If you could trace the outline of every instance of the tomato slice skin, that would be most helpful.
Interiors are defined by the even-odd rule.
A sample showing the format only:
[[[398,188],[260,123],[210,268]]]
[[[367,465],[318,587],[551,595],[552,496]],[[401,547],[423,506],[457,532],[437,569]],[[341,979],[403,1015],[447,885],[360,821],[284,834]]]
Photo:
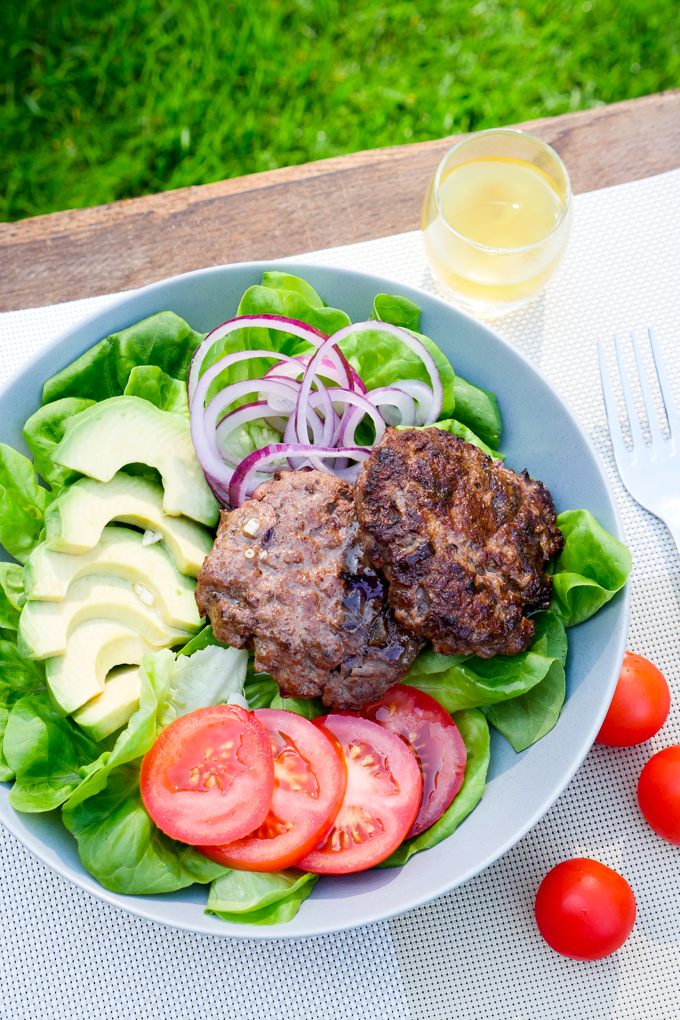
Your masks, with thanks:
[[[608,746],[633,746],[647,741],[659,731],[665,722],[670,708],[670,692],[665,678],[655,665],[641,655],[626,652],[617,686],[605,719],[595,741]]]
[[[285,710],[259,709],[254,714],[268,733],[274,765],[274,787],[270,810],[259,828],[246,837],[222,846],[197,846],[199,851],[215,862],[237,869],[266,872],[278,871],[289,867],[308,854],[327,833],[336,816],[345,792],[347,773],[344,759],[336,743],[321,729],[299,715]]]
[[[347,785],[341,806],[329,831],[318,846],[296,864],[299,869],[322,874],[346,874],[365,870],[386,859],[403,840],[413,823],[421,800],[422,780],[418,761],[406,743],[387,729],[361,717],[341,714],[332,714],[315,720],[313,724],[328,731],[337,741],[342,750],[347,768]]]
[[[673,845],[680,846],[680,745],[673,745],[658,752],[646,763],[640,776],[637,790],[638,802],[643,815],[650,826],[657,835]]]
[[[247,834],[264,821],[271,803],[274,781],[274,770],[268,734],[254,714],[238,706],[220,705],[197,710],[175,720],[163,730],[143,760],[140,779],[142,800],[151,818],[162,831],[173,838],[191,844],[224,844]]]
[[[404,684],[396,684],[377,701],[363,707],[360,714],[386,728],[406,741],[420,763],[423,781],[422,800],[415,820],[406,838],[417,835],[438,820],[450,805],[463,783],[466,763],[466,748],[454,720],[437,701],[426,693]]]
[[[634,925],[636,914],[635,896],[627,881],[616,872],[597,861],[586,858],[576,858],[557,865],[544,877],[537,894],[535,904],[535,916],[540,933],[551,948],[562,955],[580,961],[601,959],[617,951],[627,939]]]

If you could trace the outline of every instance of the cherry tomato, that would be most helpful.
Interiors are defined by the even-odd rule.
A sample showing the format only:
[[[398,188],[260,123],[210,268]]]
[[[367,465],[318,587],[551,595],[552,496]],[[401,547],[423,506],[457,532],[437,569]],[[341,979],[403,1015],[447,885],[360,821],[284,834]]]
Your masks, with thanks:
[[[670,706],[670,695],[667,683],[660,671],[647,658],[626,651],[621,672],[613,698],[603,724],[595,741],[610,746],[633,746],[648,740],[662,727],[668,715]]]
[[[418,761],[405,742],[388,730],[367,719],[332,713],[313,722],[334,737],[342,749],[347,769],[347,785],[340,809],[329,831],[321,843],[297,864],[299,869],[324,874],[342,874],[365,870],[384,860],[404,839],[415,819],[422,793],[422,780]]]
[[[592,859],[576,858],[557,865],[544,877],[537,894],[535,904],[535,916],[540,933],[551,948],[562,955],[580,961],[601,959],[617,951],[630,935],[636,916],[636,904],[633,892],[626,880],[615,871]]]
[[[427,694],[407,685],[397,684],[387,691],[380,700],[363,707],[360,714],[395,733],[408,743],[420,763],[423,783],[423,793],[417,816],[406,837],[415,836],[434,823],[450,805],[463,782],[466,762],[466,752],[464,742],[452,718],[436,700]]]
[[[657,752],[644,766],[638,783],[637,794],[640,808],[646,820],[654,831],[663,839],[680,847],[680,746],[674,745]]]
[[[163,730],[143,760],[141,771],[141,795],[148,813],[161,830],[173,838],[192,844],[223,844],[245,836],[264,821],[271,803],[274,783],[274,769],[269,736],[255,715],[237,706],[220,705],[197,710],[175,720]]]
[[[264,821],[253,833],[235,842],[221,846],[198,846],[199,850],[212,860],[231,868],[269,872],[283,870],[307,855],[327,833],[340,807],[346,786],[346,767],[338,746],[320,729],[304,718],[289,711],[262,709],[254,713],[269,735],[274,763],[274,790],[270,809]]]

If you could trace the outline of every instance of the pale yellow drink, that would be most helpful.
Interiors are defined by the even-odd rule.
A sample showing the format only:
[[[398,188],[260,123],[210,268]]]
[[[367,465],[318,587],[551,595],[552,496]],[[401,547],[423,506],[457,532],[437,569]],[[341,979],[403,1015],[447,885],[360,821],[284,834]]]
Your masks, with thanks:
[[[426,255],[439,287],[460,304],[482,315],[497,315],[517,307],[541,290],[561,259],[568,238],[570,219],[565,208],[570,192],[567,176],[545,170],[534,162],[514,155],[488,154],[492,134],[512,137],[500,139],[506,149],[514,144],[520,153],[532,141],[552,152],[538,140],[519,132],[500,131],[484,133],[456,146],[442,163],[428,191],[423,210],[423,236]],[[482,149],[477,158],[465,159],[464,147],[472,148],[475,141]],[[459,151],[459,159],[449,159]]]

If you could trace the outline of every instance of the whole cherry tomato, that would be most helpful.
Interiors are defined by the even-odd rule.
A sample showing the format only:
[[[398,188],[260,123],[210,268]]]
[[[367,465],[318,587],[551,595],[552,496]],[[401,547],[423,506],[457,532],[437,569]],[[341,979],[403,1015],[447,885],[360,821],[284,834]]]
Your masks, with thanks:
[[[595,741],[616,747],[637,745],[650,739],[664,724],[670,708],[670,694],[666,680],[656,666],[640,655],[626,652],[621,672],[613,698],[603,724]]]
[[[634,925],[636,914],[636,904],[633,892],[626,880],[615,871],[592,859],[576,858],[557,865],[544,877],[537,894],[535,904],[535,916],[540,933],[551,948],[562,955],[580,961],[601,959],[617,951],[627,939]]]
[[[641,772],[637,791],[639,806],[645,818],[653,830],[663,839],[680,847],[680,746],[674,745],[657,752],[647,763]]]

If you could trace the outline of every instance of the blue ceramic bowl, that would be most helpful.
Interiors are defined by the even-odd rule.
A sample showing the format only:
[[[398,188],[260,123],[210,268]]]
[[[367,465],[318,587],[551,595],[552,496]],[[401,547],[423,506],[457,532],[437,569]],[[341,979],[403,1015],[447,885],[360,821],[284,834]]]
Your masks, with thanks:
[[[9,784],[0,784],[0,820],[39,859],[67,879],[110,904],[147,919],[201,934],[262,939],[315,936],[387,919],[432,900],[475,876],[513,846],[548,810],[574,775],[596,736],[613,693],[623,657],[628,626],[629,598],[625,589],[591,620],[570,630],[566,702],[557,726],[534,746],[519,754],[493,729],[489,779],[482,801],[449,839],[411,859],[405,867],[320,879],[292,922],[274,927],[235,925],[205,914],[206,888],[201,886],[159,896],[127,896],[107,892],[81,866],[75,842],[61,824],[59,812],[32,815],[15,813],[8,803]],[[421,331],[433,339],[463,377],[497,393],[504,426],[502,448],[515,471],[526,467],[550,489],[558,510],[587,507],[608,531],[623,540],[622,523],[605,472],[584,431],[565,403],[525,358],[487,326],[439,298],[389,280],[352,271],[287,262],[285,269],[306,279],[331,305],[345,310],[354,322],[367,318],[376,293],[400,293],[412,299],[422,308]],[[167,308],[186,319],[194,329],[205,332],[234,315],[244,290],[260,281],[268,263],[244,263],[194,272],[151,285],[117,302],[53,342],[23,368],[1,392],[0,439],[28,454],[21,436],[23,423],[39,405],[43,381],[69,364],[100,339]]]

